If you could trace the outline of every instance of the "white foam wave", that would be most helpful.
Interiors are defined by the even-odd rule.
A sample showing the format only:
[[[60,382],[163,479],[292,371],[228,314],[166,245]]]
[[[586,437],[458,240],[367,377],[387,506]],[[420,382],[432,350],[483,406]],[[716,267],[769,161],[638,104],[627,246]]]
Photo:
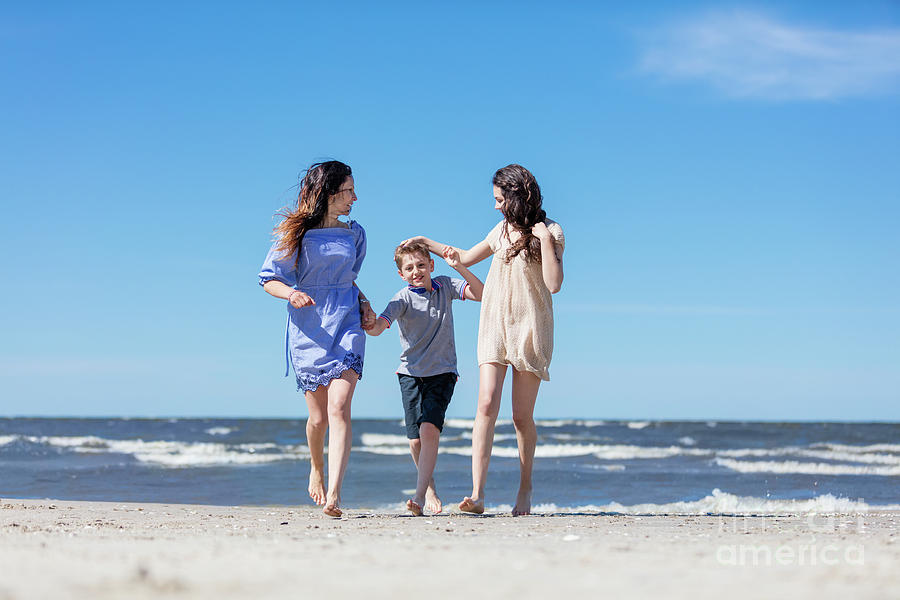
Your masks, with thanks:
[[[515,433],[509,434],[495,433],[493,438],[494,442],[514,440],[518,439],[517,438]],[[458,439],[464,439],[471,440],[473,437],[471,432],[465,430]],[[452,439],[442,435],[441,439],[442,441],[446,439]]]
[[[23,436],[23,439],[33,443],[39,443],[52,446],[72,448],[78,451],[102,451],[107,445],[108,440],[94,436]]]
[[[578,444],[541,444],[535,448],[535,458],[553,458],[587,456],[592,455],[603,460],[620,460],[666,458],[678,455],[695,455],[699,456],[712,455],[710,450],[684,448],[676,446],[662,447],[647,447],[627,445]],[[402,455],[408,453],[408,447],[385,445],[364,445],[353,450],[383,455]],[[494,445],[492,449],[492,456],[504,458],[518,458],[518,448]],[[471,456],[471,446],[441,446],[438,453],[467,456]]]
[[[538,427],[562,427],[567,426],[594,427],[606,425],[606,422],[601,420],[573,420],[571,419],[567,420],[562,419],[558,420],[536,420],[535,422]]]
[[[806,457],[848,462],[875,464],[900,465],[900,455],[868,453],[844,452],[833,450],[812,450],[800,449],[797,453]]]
[[[19,436],[15,435],[10,435],[12,436],[0,436],[0,446],[6,445],[11,443],[19,439]]]
[[[121,454],[133,456],[137,461],[148,464],[171,467],[205,467],[231,465],[248,465],[290,460],[309,459],[308,447],[301,445],[279,445],[272,443],[242,444],[234,445],[220,443],[168,441],[164,440],[146,441],[140,439],[132,440],[122,440],[106,439],[93,436],[14,436],[31,442],[66,448],[79,453],[102,453]]]
[[[679,443],[686,446],[695,446],[697,442],[696,441],[695,439],[689,436],[684,436],[678,439]]]
[[[675,446],[663,447],[651,447],[628,445],[598,445],[592,453],[598,458],[606,460],[619,460],[665,458],[681,455],[690,455],[701,456],[710,454],[712,451],[701,449],[692,449]]]
[[[717,488],[710,494],[698,500],[656,504],[652,503],[629,505],[625,505],[615,502],[600,505],[558,506],[554,503],[541,503],[532,507],[533,514],[607,513],[611,512],[629,515],[647,515],[678,514],[701,515],[711,514],[738,515],[763,514],[767,515],[856,514],[865,513],[873,510],[896,511],[900,510],[900,505],[870,505],[863,501],[837,497],[827,494],[804,500],[776,499],[739,496],[722,491]],[[488,513],[510,513],[513,507],[508,504],[500,504],[487,506]],[[379,510],[405,512],[405,506],[402,502],[379,507]]]
[[[598,507],[602,511],[619,512],[627,514],[664,514],[671,513],[694,514],[751,514],[846,513],[867,512],[871,507],[863,501],[837,497],[827,494],[804,500],[776,499],[738,496],[722,491],[717,488],[711,494],[699,500],[661,504],[642,504],[626,506],[614,502],[610,504]],[[876,507],[883,510],[900,510],[900,504]]]
[[[444,425],[445,428],[465,429],[470,430],[474,427],[474,419],[449,418],[445,420]],[[512,425],[512,421],[507,419],[497,419],[495,426],[497,427]]]
[[[818,463],[791,461],[743,461],[727,458],[716,457],[715,464],[743,473],[756,473],[760,472],[806,474],[819,475],[867,475],[890,476],[900,475],[900,466],[883,467],[879,466],[861,466],[824,463]]]
[[[212,427],[204,431],[206,434],[214,436],[220,436],[227,435],[231,433],[236,430],[236,428],[224,427]]]
[[[364,433],[361,437],[361,443],[365,446],[402,445],[404,450],[408,452],[408,438],[403,435],[368,433]]]
[[[828,443],[814,444],[811,447],[823,447],[838,451],[847,452],[865,453],[874,452],[879,452],[900,453],[900,444],[894,444],[884,443],[865,445],[852,445]]]
[[[634,421],[632,422],[628,422],[627,425],[628,428],[638,430],[645,428],[651,424],[647,421]]]

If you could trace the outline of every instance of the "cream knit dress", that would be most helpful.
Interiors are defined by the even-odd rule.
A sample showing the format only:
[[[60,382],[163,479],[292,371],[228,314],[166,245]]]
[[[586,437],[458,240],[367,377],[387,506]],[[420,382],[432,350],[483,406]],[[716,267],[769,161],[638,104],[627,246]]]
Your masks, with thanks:
[[[553,346],[553,316],[551,295],[543,279],[541,262],[527,262],[523,251],[507,264],[505,257],[511,241],[504,235],[505,221],[501,221],[485,238],[494,254],[484,287],[481,305],[477,353],[479,365],[487,363],[498,363],[510,365],[517,370],[531,372],[548,382]],[[547,218],[546,224],[557,245],[557,255],[561,257],[565,242],[561,225]],[[510,235],[515,236],[516,232],[511,230]]]

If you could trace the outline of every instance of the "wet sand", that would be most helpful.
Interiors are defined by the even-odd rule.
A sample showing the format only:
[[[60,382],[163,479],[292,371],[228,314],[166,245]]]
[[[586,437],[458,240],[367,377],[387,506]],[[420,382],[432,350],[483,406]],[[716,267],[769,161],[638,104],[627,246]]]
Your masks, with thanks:
[[[35,598],[352,598],[361,600],[409,597],[470,599],[491,598],[713,598],[730,600],[748,598],[900,598],[900,512],[871,512],[858,514],[721,516],[588,514],[553,514],[514,518],[507,515],[466,516],[459,513],[420,517],[350,509],[342,520],[326,518],[314,507],[233,507],[6,499],[0,502],[0,600]]]

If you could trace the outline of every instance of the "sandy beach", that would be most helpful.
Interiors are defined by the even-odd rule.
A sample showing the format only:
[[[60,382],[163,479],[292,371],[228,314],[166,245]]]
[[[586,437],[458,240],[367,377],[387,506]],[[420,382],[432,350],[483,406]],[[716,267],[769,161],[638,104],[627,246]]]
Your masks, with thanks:
[[[32,598],[146,598],[169,597],[212,598],[283,597],[393,598],[412,595],[443,598],[543,598],[547,597],[610,598],[897,598],[900,594],[900,513],[871,511],[857,514],[720,516],[589,514],[552,514],[515,518],[505,515],[470,516],[453,513],[421,518],[351,509],[343,519],[327,519],[311,507],[237,507],[3,499],[0,508],[0,600]]]

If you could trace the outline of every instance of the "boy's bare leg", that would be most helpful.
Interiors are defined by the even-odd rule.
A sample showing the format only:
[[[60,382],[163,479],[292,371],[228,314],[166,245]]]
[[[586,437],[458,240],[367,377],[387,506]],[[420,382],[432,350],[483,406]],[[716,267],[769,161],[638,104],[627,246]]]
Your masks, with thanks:
[[[352,397],[358,377],[355,371],[347,369],[340,378],[332,380],[328,385],[328,418],[330,430],[329,437],[328,486],[325,505],[323,511],[327,516],[339,517],[343,514],[340,508],[340,494],[344,475],[348,461],[352,442],[352,434],[350,413]]]
[[[513,516],[527,515],[531,513],[532,477],[535,450],[537,438],[536,428],[533,417],[535,404],[541,379],[532,373],[513,369],[512,384],[512,413],[517,439],[520,464],[520,484],[515,505],[512,512]]]
[[[461,511],[478,514],[484,513],[484,490],[492,449],[495,425],[499,412],[502,387],[507,367],[498,363],[485,363],[480,366],[479,397],[473,433],[472,452],[472,465],[473,487],[472,495],[463,499],[458,506]]]
[[[433,475],[428,484],[425,494],[425,507],[434,514],[442,513],[442,502],[437,494]],[[421,438],[409,439],[410,451],[418,473],[419,461],[419,457],[421,449]]]
[[[325,505],[325,484],[324,441],[328,426],[327,401],[327,390],[321,386],[315,391],[305,393],[309,416],[306,426],[307,443],[310,451],[310,470],[308,490],[310,498],[319,506]]]
[[[437,458],[440,432],[434,424],[425,422],[421,424],[419,429],[421,442],[419,455],[417,463],[418,474],[416,491],[414,497],[407,502],[407,508],[417,516],[422,514],[422,508],[426,501],[426,492],[429,486],[433,485],[433,474]]]

